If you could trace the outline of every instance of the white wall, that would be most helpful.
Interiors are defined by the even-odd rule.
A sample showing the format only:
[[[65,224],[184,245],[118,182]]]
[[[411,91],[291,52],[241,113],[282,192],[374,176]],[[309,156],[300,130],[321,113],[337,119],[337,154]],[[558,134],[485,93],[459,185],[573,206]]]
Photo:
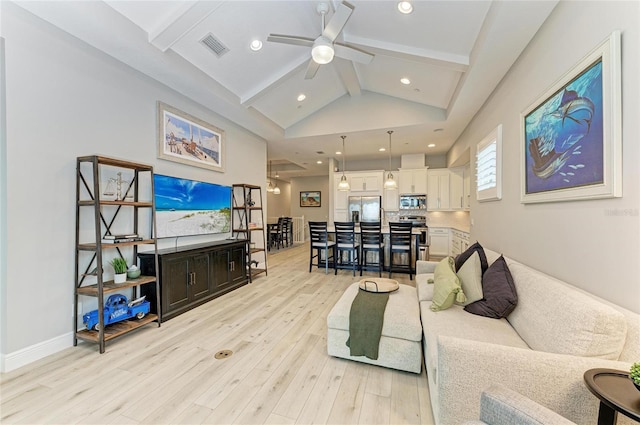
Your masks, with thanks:
[[[276,195],[272,193],[267,193],[267,216],[271,219],[278,217],[286,217],[290,216],[291,202],[291,184],[288,182],[272,179],[274,186],[277,182],[277,185],[280,190],[280,194]]]
[[[316,177],[300,177],[292,178],[291,183],[291,217],[297,217],[304,216],[305,222],[312,221],[329,221],[329,179],[325,176],[318,176]],[[301,191],[321,191],[321,207],[300,207],[299,199]]]
[[[75,201],[75,162],[77,156],[97,154],[122,158],[154,165],[157,173],[222,184],[245,183],[265,186],[266,164],[266,148],[265,141],[173,91],[43,22],[12,3],[2,2],[2,35],[5,39],[7,144],[6,159],[7,232],[2,236],[7,245],[6,275],[1,293],[6,295],[6,306],[0,314],[7,331],[2,334],[3,362],[9,368],[72,344],[72,328],[71,311],[74,287]],[[156,155],[156,103],[162,101],[222,128],[226,133],[226,173],[221,173],[158,159]],[[208,240],[202,237],[181,239],[179,244]],[[162,240],[162,245],[174,244],[175,240]],[[208,239],[218,239],[230,236],[225,234]]]
[[[640,3],[636,2],[560,2],[533,40],[449,153],[449,161],[453,161],[470,146],[473,159],[476,144],[499,124],[503,123],[503,200],[478,204],[473,197],[471,207],[472,237],[491,248],[634,311],[640,312],[640,182],[639,105],[640,93],[638,52],[640,48]],[[622,48],[623,198],[524,205],[520,203],[520,127],[519,114],[616,29],[622,30]]]

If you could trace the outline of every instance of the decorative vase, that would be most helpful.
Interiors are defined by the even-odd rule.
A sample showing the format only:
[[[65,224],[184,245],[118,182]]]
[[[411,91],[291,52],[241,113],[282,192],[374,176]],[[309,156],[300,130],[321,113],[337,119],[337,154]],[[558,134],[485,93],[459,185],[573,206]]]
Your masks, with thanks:
[[[121,284],[126,282],[127,278],[127,273],[125,272],[126,273],[115,274],[114,277],[114,283],[117,284]]]

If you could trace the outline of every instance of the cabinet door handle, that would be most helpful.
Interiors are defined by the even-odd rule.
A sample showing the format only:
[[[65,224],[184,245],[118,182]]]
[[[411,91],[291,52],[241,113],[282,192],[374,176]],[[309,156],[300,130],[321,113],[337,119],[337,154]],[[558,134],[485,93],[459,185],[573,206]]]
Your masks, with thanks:
[[[197,273],[193,272],[192,285],[196,285],[196,274]]]
[[[235,267],[234,261],[232,261],[229,263],[230,269],[230,271],[234,271]]]

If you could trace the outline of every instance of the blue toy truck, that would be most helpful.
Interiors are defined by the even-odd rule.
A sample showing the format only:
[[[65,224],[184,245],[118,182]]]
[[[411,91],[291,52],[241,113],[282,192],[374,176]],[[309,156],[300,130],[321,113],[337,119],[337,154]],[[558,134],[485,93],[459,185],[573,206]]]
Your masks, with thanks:
[[[129,303],[127,297],[121,294],[116,294],[109,296],[104,307],[104,326],[135,317],[141,320],[150,310],[150,303],[146,301],[144,296]],[[98,310],[94,310],[83,315],[83,321],[88,330],[99,330],[99,317]]]

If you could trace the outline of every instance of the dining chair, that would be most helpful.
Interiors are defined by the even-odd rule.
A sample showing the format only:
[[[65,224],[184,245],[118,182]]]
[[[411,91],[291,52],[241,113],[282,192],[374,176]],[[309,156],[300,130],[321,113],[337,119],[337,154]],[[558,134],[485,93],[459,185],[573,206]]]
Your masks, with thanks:
[[[411,280],[413,275],[412,258],[412,223],[396,222],[389,223],[390,233],[389,241],[390,247],[389,278],[391,278],[392,272],[396,271],[401,272],[408,272]],[[394,257],[407,258],[407,262],[396,262]]]
[[[327,222],[313,222],[309,221],[310,245],[310,253],[309,272],[313,271],[311,266],[315,265],[319,268],[323,265],[325,268],[325,274],[328,274],[329,263],[330,253],[331,255],[331,259],[335,264],[336,252],[336,242],[329,240],[329,234],[327,226]],[[313,258],[317,258],[317,263],[313,263]],[[324,252],[324,263],[322,260],[322,255]],[[314,250],[316,251],[316,255],[314,255]]]
[[[334,274],[337,274],[338,269],[352,269],[354,277],[356,274],[356,270],[360,270],[360,260],[359,249],[360,245],[356,239],[355,226],[354,222],[334,222],[335,229],[336,251],[336,259],[334,262]],[[345,253],[347,258],[345,261]]]
[[[362,276],[362,270],[373,271],[378,271],[380,278],[384,265],[384,244],[381,231],[381,222],[361,222],[360,227],[361,259],[360,276]],[[371,263],[367,261],[367,253],[374,253],[376,261]]]
[[[287,246],[293,245],[292,236],[292,219],[289,217],[284,217],[283,219],[282,238],[283,245]]]
[[[269,249],[273,246],[278,249],[283,245],[283,238],[284,218],[280,216],[276,225],[269,226]]]

